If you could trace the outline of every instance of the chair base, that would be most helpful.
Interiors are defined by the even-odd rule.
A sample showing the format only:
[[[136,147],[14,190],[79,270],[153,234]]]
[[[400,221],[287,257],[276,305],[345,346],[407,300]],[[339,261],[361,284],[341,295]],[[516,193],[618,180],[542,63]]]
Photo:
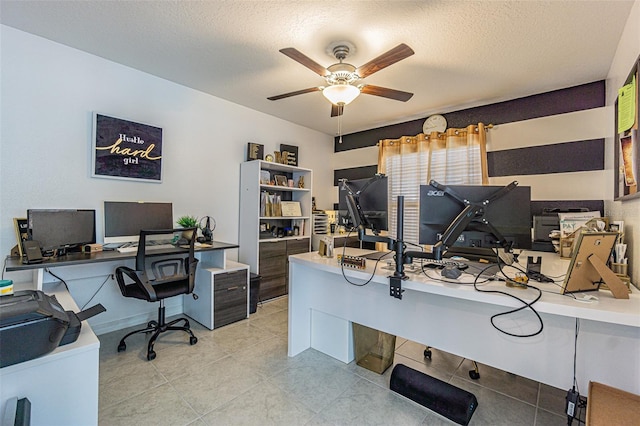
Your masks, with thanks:
[[[151,321],[148,323],[146,328],[133,331],[124,336],[120,341],[118,347],[118,352],[126,351],[126,346],[125,339],[134,334],[143,333],[153,333],[148,343],[147,352],[147,360],[151,361],[156,358],[156,353],[153,349],[156,341],[161,333],[172,330],[181,330],[187,332],[190,336],[189,344],[192,345],[196,344],[198,340],[191,330],[189,322],[187,318],[179,318],[166,323],[165,318],[165,312],[164,301],[161,299],[158,315],[158,321]],[[179,326],[174,325],[184,320],[184,326]]]

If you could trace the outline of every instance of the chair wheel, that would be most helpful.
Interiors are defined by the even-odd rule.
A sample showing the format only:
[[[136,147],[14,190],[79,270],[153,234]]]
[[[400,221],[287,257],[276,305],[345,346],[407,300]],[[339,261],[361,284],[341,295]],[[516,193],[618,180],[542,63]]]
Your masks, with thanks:
[[[118,346],[117,350],[118,352],[122,352],[126,350],[126,344],[123,342],[121,342]]]
[[[469,373],[470,378],[474,380],[476,380],[480,378],[480,374],[474,370],[470,370]]]
[[[193,336],[191,337],[190,338],[190,345],[194,345],[196,344],[198,340],[197,337]]]
[[[149,351],[147,355],[147,360],[150,361],[154,360],[156,358],[156,354],[155,351]]]
[[[424,357],[428,359],[431,359],[432,358],[432,354],[431,350],[427,349],[425,349],[424,352]]]

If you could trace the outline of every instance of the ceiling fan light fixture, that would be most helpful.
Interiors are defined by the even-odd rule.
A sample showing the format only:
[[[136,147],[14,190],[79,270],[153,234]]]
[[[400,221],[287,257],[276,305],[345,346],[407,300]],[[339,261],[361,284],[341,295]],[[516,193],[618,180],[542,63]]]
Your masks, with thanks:
[[[328,86],[323,89],[322,94],[332,103],[336,105],[346,105],[353,101],[360,94],[360,90],[358,87],[348,84],[337,84]]]

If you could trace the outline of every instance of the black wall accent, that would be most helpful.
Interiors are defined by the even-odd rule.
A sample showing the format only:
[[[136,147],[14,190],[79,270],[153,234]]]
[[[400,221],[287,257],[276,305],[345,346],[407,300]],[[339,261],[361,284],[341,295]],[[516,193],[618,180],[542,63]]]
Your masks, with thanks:
[[[489,152],[487,153],[488,173],[490,177],[519,175],[527,175],[587,171],[604,169],[604,156],[605,146],[604,139],[593,139],[595,140],[578,141],[530,147]]]
[[[448,127],[464,127],[472,123],[501,124],[548,116],[601,107],[605,106],[606,89],[604,80],[502,102],[443,114],[447,118]],[[350,134],[342,136],[343,144],[338,143],[339,137],[334,138],[334,151],[338,152],[365,147],[374,146],[380,139],[394,139],[404,136],[415,135],[422,132],[422,126],[426,117],[420,119]]]
[[[353,168],[334,170],[334,186],[339,186],[339,180],[342,179],[352,180],[368,178],[373,177],[377,172],[377,165],[373,165],[369,166],[365,166]]]

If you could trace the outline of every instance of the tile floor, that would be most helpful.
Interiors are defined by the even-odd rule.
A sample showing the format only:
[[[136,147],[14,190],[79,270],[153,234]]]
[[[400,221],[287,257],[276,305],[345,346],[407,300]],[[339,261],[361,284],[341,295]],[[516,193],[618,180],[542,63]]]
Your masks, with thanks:
[[[311,425],[446,425],[455,423],[388,389],[392,367],[380,375],[351,363],[347,365],[312,349],[291,358],[287,357],[287,297],[261,304],[249,319],[212,331],[191,320],[192,328],[199,340],[195,346],[188,345],[188,334],[181,332],[166,333],[154,346],[158,357],[152,362],[146,361],[145,335],[134,335],[127,340],[127,352],[118,353],[116,347],[126,330],[100,335],[99,425],[105,425]],[[401,363],[473,393],[479,401],[470,425],[564,425],[568,422],[563,414],[565,390],[557,389],[480,364],[480,379],[473,381],[467,375],[472,366],[470,361],[433,349],[432,361],[423,358],[424,346],[397,337],[394,363]]]

